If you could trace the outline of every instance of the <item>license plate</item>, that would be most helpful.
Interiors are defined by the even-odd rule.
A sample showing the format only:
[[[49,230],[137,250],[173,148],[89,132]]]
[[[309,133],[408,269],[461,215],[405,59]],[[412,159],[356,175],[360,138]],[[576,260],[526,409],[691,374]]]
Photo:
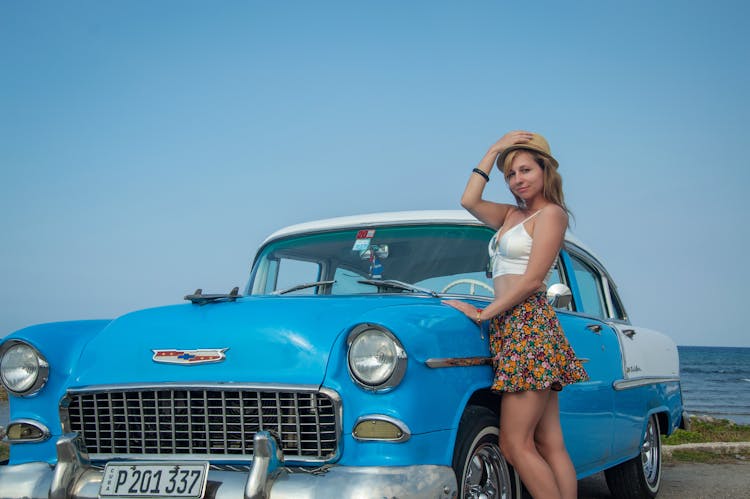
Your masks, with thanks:
[[[208,463],[204,462],[111,462],[106,464],[99,494],[103,497],[172,497],[200,499],[203,495],[207,479]]]

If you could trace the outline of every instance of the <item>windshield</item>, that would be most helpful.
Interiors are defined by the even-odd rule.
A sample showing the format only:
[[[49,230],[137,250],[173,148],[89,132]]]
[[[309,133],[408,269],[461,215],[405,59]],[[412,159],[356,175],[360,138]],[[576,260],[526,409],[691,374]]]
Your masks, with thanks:
[[[428,225],[420,226],[380,227],[335,231],[296,236],[274,241],[263,247],[254,264],[247,292],[252,295],[340,295],[415,292],[420,288],[441,293],[462,294],[489,297],[493,295],[492,280],[487,273],[489,261],[488,243],[493,234],[493,230],[482,226]]]

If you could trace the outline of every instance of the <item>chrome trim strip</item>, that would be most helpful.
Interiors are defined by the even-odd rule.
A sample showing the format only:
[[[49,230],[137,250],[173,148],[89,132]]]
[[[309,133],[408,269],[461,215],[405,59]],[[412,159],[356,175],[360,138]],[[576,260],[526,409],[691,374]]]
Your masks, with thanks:
[[[124,461],[211,461],[211,469],[218,468],[227,467],[231,465],[221,463],[214,465],[213,462],[230,461],[251,461],[253,456],[249,455],[205,454],[127,454],[97,453],[91,455],[91,459],[103,467],[103,463],[113,460]],[[338,457],[323,460],[304,457],[291,456],[283,458],[292,466],[323,465],[335,461]]]
[[[617,391],[655,384],[675,382],[679,382],[681,378],[677,377],[666,376],[664,377],[643,377],[613,381],[613,388]]]
[[[494,297],[488,296],[476,295],[456,293],[437,293],[441,299],[469,299],[482,302],[491,303],[494,299]]]
[[[611,297],[611,293],[609,281],[607,275],[602,275],[602,282],[605,302],[607,309],[607,319],[614,319],[614,308]]]
[[[353,427],[352,436],[355,440],[362,441],[374,441],[394,443],[402,443],[408,441],[411,436],[411,431],[405,423],[399,420],[389,416],[381,414],[370,414],[359,417],[356,421]],[[358,437],[354,432],[357,426],[362,422],[371,421],[382,421],[390,423],[396,426],[402,433],[401,437],[397,439],[367,438]]]
[[[4,430],[5,437],[2,439],[9,443],[19,444],[26,443],[32,443],[43,442],[49,439],[51,436],[49,429],[43,424],[35,420],[24,418],[20,418],[8,422]],[[15,424],[25,424],[34,427],[42,432],[42,437],[31,439],[11,439],[7,434],[8,429]]]
[[[463,357],[461,358],[431,358],[426,360],[425,363],[428,367],[433,368],[456,367],[468,367],[488,365],[492,365],[492,357]]]
[[[283,391],[316,392],[320,390],[319,385],[299,384],[255,383],[220,383],[219,382],[175,382],[153,383],[130,383],[103,385],[89,385],[67,389],[67,393],[85,393],[89,394],[106,392],[114,390],[123,390],[136,391],[146,389],[196,388],[205,389],[252,389],[268,391]]]

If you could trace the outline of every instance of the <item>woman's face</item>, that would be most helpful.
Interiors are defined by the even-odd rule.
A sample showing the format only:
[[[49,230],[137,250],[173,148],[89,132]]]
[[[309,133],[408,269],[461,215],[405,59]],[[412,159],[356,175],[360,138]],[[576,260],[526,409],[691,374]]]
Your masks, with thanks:
[[[531,153],[524,151],[519,151],[514,158],[512,162],[506,179],[511,190],[517,197],[527,201],[543,192],[544,180],[544,173],[541,167],[537,163]]]

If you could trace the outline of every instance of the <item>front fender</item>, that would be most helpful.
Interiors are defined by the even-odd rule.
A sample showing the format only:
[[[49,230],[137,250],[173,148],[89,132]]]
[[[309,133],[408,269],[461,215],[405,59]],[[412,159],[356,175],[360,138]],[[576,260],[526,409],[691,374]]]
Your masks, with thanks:
[[[406,372],[400,384],[390,391],[376,392],[363,389],[352,380],[347,369],[347,338],[351,328],[342,333],[333,347],[324,385],[340,394],[344,403],[342,427],[346,449],[341,462],[345,466],[354,455],[358,464],[377,465],[441,463],[450,465],[458,425],[464,408],[473,392],[489,387],[492,379],[491,365],[481,365],[454,367],[430,367],[426,362],[431,359],[460,358],[489,358],[489,348],[487,330],[481,331],[461,313],[434,300],[422,303],[379,308],[360,316],[361,321],[385,327],[393,333],[403,345],[408,357]],[[359,442],[351,434],[358,417],[372,414],[382,414],[403,422],[413,437],[405,443]]]

